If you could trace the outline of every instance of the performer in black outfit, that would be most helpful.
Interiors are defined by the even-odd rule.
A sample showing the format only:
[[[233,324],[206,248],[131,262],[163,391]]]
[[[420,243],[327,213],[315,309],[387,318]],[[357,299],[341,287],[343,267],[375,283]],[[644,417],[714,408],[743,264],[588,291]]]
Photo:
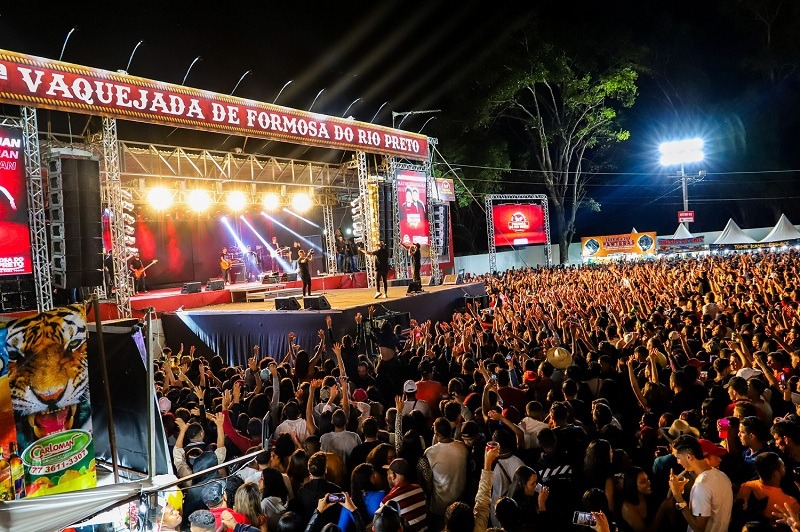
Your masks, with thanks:
[[[110,249],[104,252],[103,263],[104,278],[106,284],[107,294],[113,294],[116,289],[114,282],[114,266],[113,255]]]
[[[220,259],[221,277],[225,285],[231,284],[230,275],[231,263],[231,259],[228,253],[227,248],[222,248],[221,253]]]
[[[313,259],[313,249],[306,253],[304,249],[299,251],[299,256],[298,263],[300,276],[302,281],[303,297],[312,295],[311,290],[311,277],[310,266]]]
[[[389,249],[384,241],[380,241],[378,249],[372,250],[366,250],[362,248],[361,251],[375,257],[376,279],[376,287],[377,291],[374,297],[375,299],[382,298],[387,298],[388,288],[389,256]],[[383,293],[380,292],[381,278],[383,282]]]
[[[129,260],[129,268],[134,279],[134,296],[138,293],[147,293],[145,280],[146,276],[146,272],[143,271],[144,265],[138,252]],[[140,271],[138,279],[136,276],[136,271]]]
[[[414,282],[421,283],[420,271],[421,267],[421,254],[420,245],[417,243],[413,243],[409,245],[405,243],[401,243],[402,246],[406,248],[411,259],[412,279]]]

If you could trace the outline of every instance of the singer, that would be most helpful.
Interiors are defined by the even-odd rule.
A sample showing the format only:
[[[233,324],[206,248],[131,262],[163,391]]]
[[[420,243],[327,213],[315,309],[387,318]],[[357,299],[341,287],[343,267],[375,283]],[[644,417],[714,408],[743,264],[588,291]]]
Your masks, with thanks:
[[[298,255],[299,255],[298,264],[300,276],[302,281],[303,297],[312,295],[311,290],[311,277],[310,266],[313,259],[313,249],[307,252],[304,250],[299,250]]]

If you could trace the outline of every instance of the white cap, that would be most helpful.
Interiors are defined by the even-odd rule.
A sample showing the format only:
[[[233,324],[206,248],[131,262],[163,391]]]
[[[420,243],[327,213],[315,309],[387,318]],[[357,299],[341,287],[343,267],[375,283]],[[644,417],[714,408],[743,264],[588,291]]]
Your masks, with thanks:
[[[414,380],[406,380],[403,386],[403,391],[406,393],[416,393],[417,389],[417,386]]]

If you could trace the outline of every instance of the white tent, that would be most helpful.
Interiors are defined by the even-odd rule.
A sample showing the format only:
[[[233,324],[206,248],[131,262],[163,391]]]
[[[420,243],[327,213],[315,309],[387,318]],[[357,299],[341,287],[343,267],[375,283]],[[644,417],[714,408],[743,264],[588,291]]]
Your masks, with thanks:
[[[755,240],[743,232],[739,226],[735,223],[733,219],[729,219],[729,220],[721,234],[713,244],[714,245],[724,245],[747,244],[755,243]]]
[[[679,224],[675,232],[672,236],[666,238],[675,239],[689,239],[694,238],[694,235],[690,233],[684,224]]]
[[[762,239],[759,243],[769,243],[776,242],[791,241],[800,239],[800,233],[788,219],[783,213],[774,227],[767,236]]]

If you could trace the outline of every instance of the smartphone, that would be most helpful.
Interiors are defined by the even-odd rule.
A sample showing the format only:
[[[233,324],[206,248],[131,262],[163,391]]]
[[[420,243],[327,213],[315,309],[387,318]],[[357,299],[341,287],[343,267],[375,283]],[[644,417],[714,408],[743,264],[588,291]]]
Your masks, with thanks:
[[[498,379],[496,374],[491,374],[490,377],[490,382],[495,383],[496,383]]]
[[[345,502],[346,500],[345,495],[342,493],[332,493],[327,495],[327,502],[332,504]]]
[[[512,359],[512,355],[510,355],[510,354],[505,357],[506,362],[507,361],[511,361]]]
[[[700,374],[700,379],[704,381],[707,380],[708,376],[708,372],[706,371],[701,371]]]
[[[592,527],[596,525],[596,521],[592,513],[588,512],[584,512],[576,511],[573,517],[573,524],[584,526]]]

